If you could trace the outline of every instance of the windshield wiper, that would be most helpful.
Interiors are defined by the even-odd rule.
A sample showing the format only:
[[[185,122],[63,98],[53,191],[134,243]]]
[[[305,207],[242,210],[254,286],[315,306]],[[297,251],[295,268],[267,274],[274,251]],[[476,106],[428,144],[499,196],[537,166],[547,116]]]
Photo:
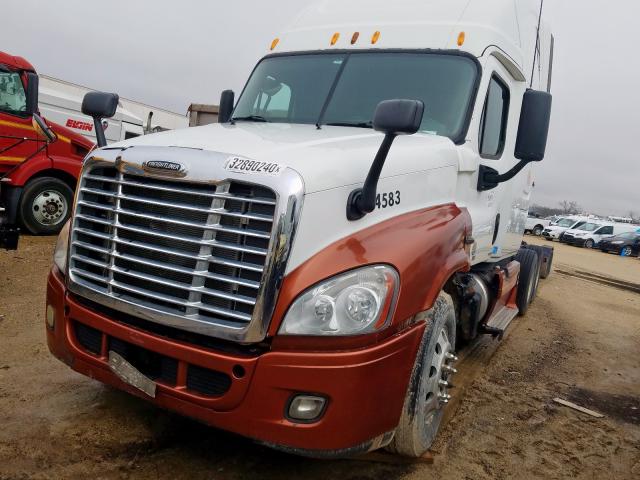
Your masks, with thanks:
[[[373,128],[373,123],[370,121],[366,122],[334,122],[326,123],[323,125],[332,126],[355,127],[358,128]]]
[[[244,121],[263,122],[268,123],[268,121],[265,117],[257,115],[247,115],[249,116],[238,117],[234,117],[230,120],[235,121]]]

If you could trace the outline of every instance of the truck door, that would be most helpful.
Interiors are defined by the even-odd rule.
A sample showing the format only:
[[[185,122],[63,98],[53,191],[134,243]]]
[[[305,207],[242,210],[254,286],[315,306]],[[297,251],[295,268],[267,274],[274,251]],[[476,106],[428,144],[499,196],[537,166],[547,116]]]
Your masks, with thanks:
[[[0,65],[0,177],[34,154],[42,144],[42,140],[40,139],[32,126],[32,118],[27,112],[25,89],[20,74]]]
[[[478,134],[478,149],[481,163],[502,172],[506,171],[516,163],[512,153],[514,148],[506,149],[507,133],[507,128],[518,128],[510,125],[510,113],[512,101],[512,96],[507,79],[508,75],[494,58],[490,56],[485,67],[485,72],[490,72],[488,83],[484,83],[485,87],[479,91],[479,95],[484,96],[484,101]],[[498,257],[508,253],[508,232],[515,230],[514,222],[521,222],[522,232],[525,227],[528,205],[522,207],[511,201],[511,182],[505,182],[488,192],[487,207],[491,210],[493,217],[493,227],[489,255]]]

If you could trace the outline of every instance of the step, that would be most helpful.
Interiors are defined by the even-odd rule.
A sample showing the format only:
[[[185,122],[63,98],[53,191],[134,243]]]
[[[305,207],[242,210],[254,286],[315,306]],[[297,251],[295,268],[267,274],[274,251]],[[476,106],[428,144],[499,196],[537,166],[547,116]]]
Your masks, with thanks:
[[[498,331],[502,333],[505,331],[513,319],[518,313],[518,309],[505,306],[499,312],[492,316],[486,324],[486,326],[490,328]]]

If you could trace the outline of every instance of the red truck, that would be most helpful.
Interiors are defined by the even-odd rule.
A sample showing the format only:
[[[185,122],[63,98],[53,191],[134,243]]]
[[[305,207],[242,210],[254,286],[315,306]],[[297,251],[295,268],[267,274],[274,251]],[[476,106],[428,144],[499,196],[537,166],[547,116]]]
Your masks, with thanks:
[[[0,216],[0,228],[7,230],[13,225],[20,224],[31,234],[51,234],[59,231],[70,215],[74,189],[83,159],[93,147],[93,142],[63,126],[41,119],[38,110],[38,77],[33,66],[26,60],[0,51]]]

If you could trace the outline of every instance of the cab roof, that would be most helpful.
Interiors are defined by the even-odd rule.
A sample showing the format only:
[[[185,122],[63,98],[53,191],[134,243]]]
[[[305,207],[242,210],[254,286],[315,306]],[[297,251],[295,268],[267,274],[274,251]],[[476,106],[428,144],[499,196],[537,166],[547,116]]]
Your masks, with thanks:
[[[18,56],[14,56],[4,52],[0,51],[0,65],[6,65],[14,69],[23,70],[32,72],[36,72],[34,68],[25,58]]]
[[[496,46],[505,53],[525,77],[529,58],[533,58],[540,5],[540,0],[399,0],[392,2],[385,0],[319,0],[303,11],[286,31],[279,38],[273,53],[333,49],[433,49],[460,50],[481,58],[488,46]],[[459,32],[465,32],[463,44],[459,45]],[[378,40],[373,43],[373,34],[380,31]],[[352,43],[354,32],[359,34],[357,41]],[[339,36],[332,46],[332,38],[337,32]]]

